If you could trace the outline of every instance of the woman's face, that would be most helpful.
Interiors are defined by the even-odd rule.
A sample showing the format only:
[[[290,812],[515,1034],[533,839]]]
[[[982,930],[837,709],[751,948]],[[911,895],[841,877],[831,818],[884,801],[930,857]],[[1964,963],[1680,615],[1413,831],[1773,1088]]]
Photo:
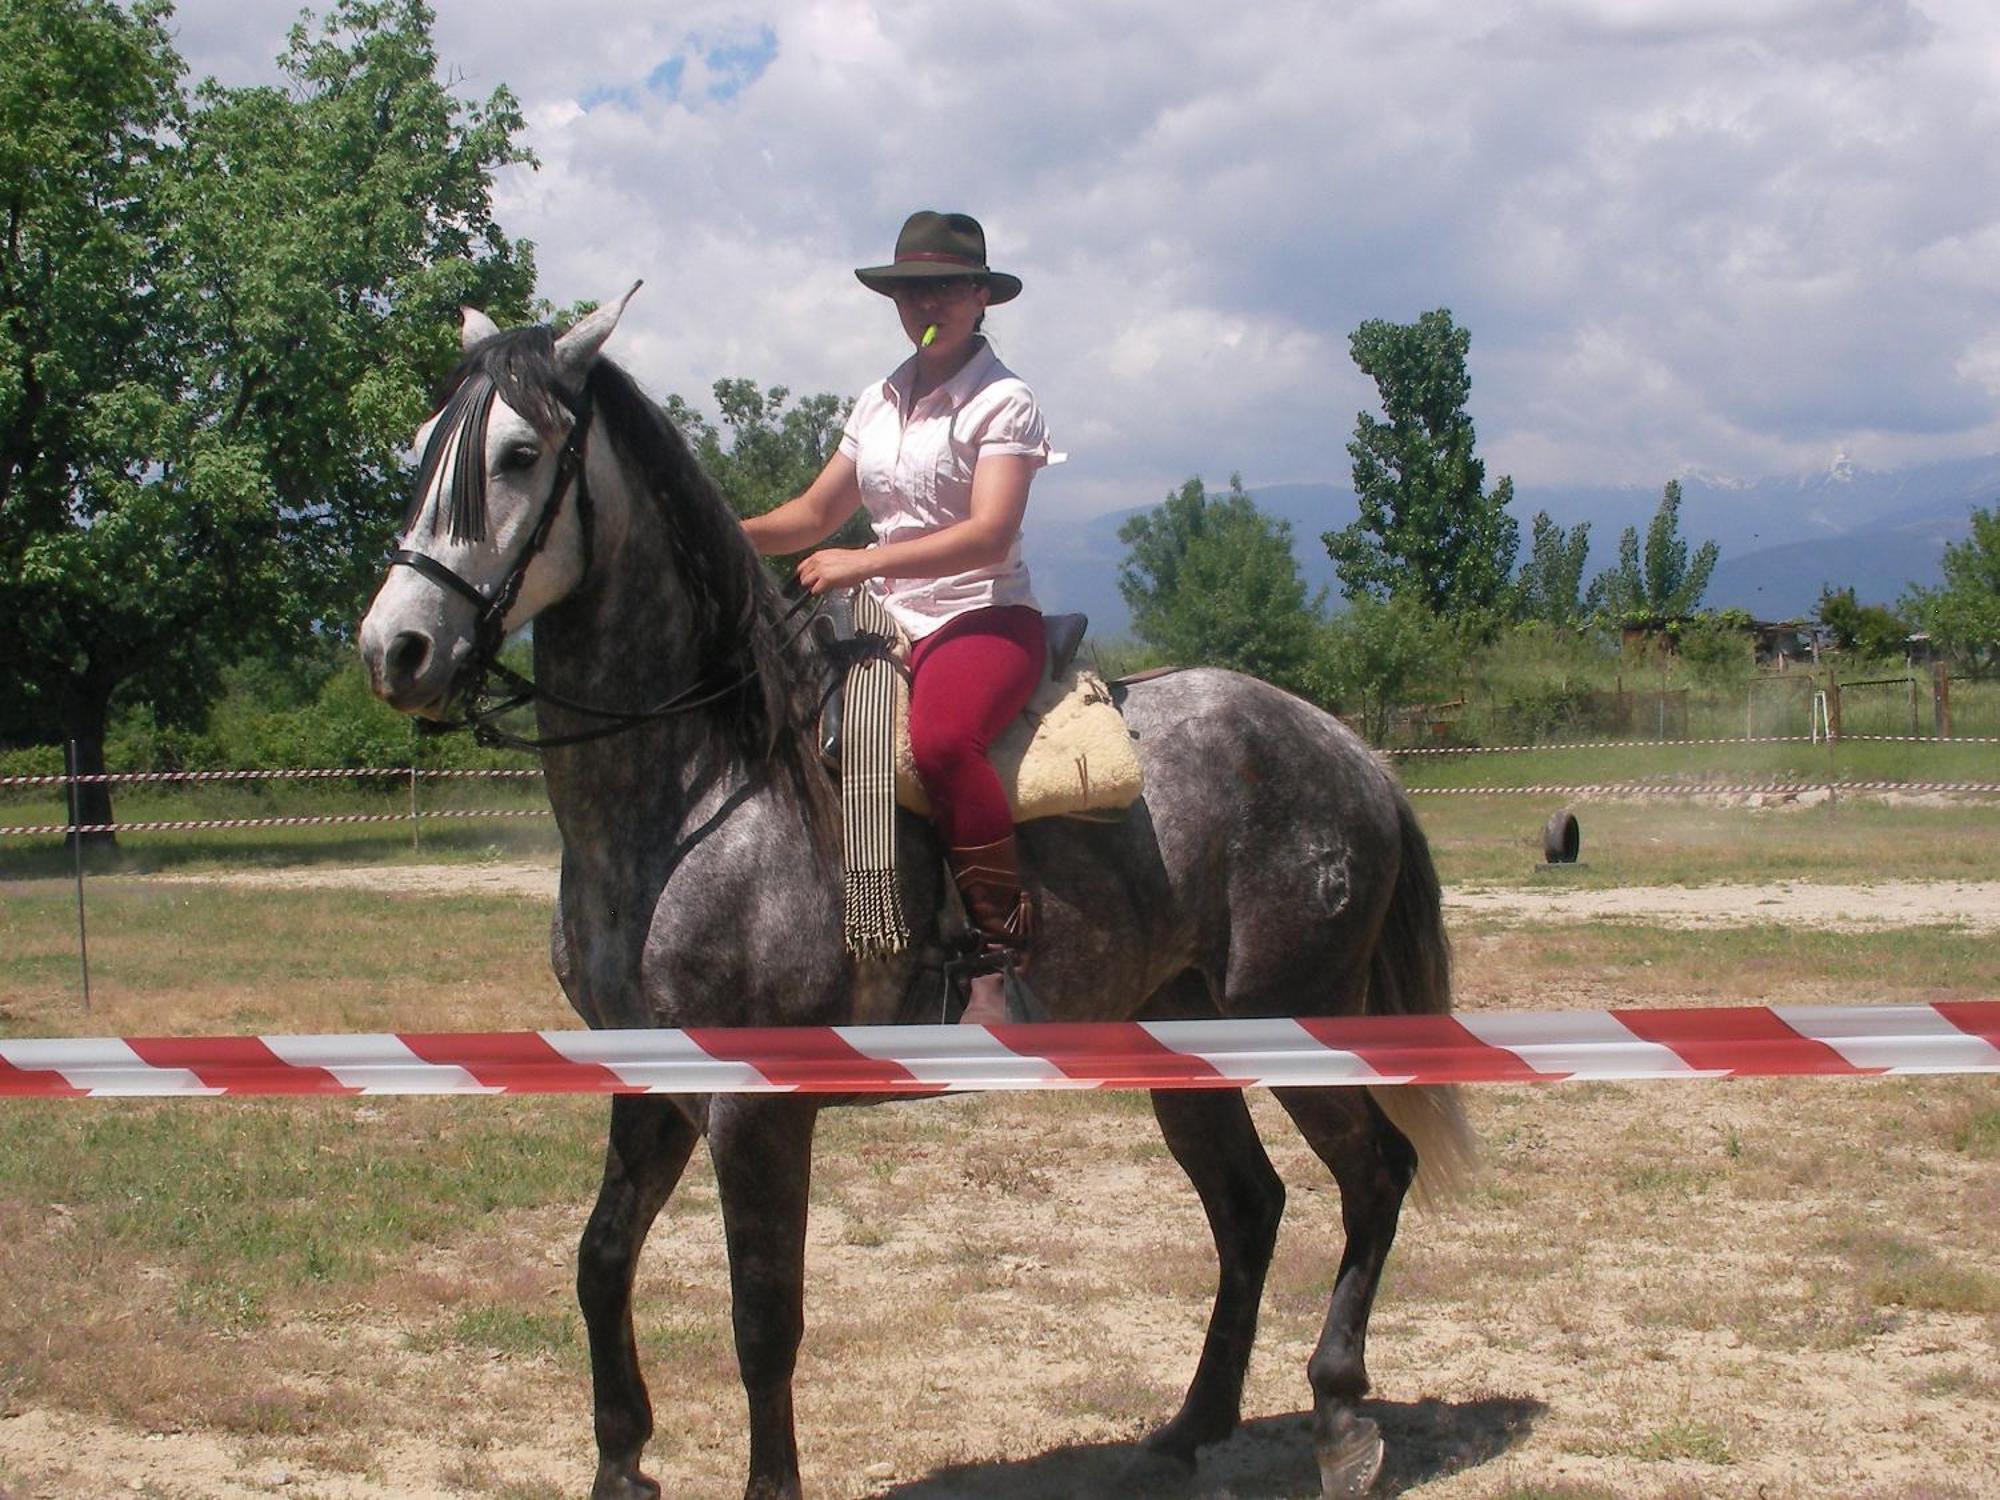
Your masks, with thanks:
[[[989,302],[989,290],[974,276],[953,276],[915,279],[897,286],[893,297],[906,335],[921,348],[925,330],[934,323],[938,330],[931,348],[950,348],[971,339],[976,322]]]

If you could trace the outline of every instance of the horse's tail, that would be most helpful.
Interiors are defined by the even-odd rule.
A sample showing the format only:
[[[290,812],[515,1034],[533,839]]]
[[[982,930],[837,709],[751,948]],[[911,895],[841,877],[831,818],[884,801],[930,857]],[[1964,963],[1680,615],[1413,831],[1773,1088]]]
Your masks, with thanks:
[[[1370,961],[1368,1012],[1380,1015],[1427,1015],[1447,1013],[1451,1009],[1450,948],[1443,921],[1441,888],[1427,843],[1406,797],[1398,790],[1395,795],[1400,829],[1400,866],[1388,910]],[[1420,1202],[1434,1203],[1456,1195],[1466,1186],[1474,1160],[1475,1141],[1455,1085],[1403,1085],[1369,1089],[1376,1104],[1416,1150],[1419,1166],[1416,1189]]]

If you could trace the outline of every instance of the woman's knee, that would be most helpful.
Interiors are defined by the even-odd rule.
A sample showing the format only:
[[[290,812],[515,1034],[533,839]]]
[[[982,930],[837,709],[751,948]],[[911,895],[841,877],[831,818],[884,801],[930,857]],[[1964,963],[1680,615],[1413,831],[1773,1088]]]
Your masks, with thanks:
[[[915,770],[925,785],[946,785],[956,781],[968,765],[984,759],[983,747],[971,736],[955,728],[919,727],[914,721],[911,726],[911,752]]]

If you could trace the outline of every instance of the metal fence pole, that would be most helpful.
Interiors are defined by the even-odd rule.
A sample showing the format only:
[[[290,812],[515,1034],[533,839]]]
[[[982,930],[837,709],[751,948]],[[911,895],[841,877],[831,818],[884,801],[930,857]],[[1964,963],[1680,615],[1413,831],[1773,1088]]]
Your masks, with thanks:
[[[72,739],[66,742],[66,784],[75,882],[83,1010],[88,1014],[91,1010],[91,986],[88,959],[83,856],[83,839],[77,780],[78,744]]]

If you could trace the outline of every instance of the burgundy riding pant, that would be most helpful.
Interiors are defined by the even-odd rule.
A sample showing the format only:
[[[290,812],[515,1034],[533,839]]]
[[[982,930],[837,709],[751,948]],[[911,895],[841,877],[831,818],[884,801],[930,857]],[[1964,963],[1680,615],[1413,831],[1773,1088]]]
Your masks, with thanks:
[[[911,657],[912,680],[909,725],[913,761],[947,848],[967,848],[993,843],[1012,835],[1012,813],[998,777],[986,756],[992,740],[1022,711],[1040,680],[1047,659],[1042,614],[1027,606],[999,606],[967,612],[915,643]]]

